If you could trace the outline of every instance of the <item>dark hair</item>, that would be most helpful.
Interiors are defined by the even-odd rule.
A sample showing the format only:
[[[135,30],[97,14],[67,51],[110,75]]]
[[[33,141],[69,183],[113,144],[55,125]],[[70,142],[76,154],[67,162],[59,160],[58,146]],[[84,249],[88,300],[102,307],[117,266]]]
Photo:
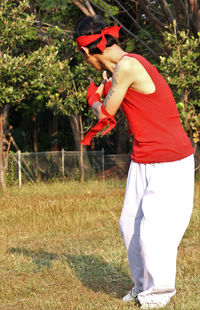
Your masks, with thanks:
[[[93,17],[89,16],[84,18],[84,19],[79,22],[75,29],[74,37],[74,41],[77,37],[94,34],[99,34],[105,28],[109,26],[107,24],[100,16],[96,15]],[[102,54],[102,52],[95,46],[101,41],[101,37],[95,41],[91,43],[86,46],[89,50],[90,54]],[[107,41],[106,47],[109,47],[117,43],[114,37],[110,35],[105,35],[105,37]]]

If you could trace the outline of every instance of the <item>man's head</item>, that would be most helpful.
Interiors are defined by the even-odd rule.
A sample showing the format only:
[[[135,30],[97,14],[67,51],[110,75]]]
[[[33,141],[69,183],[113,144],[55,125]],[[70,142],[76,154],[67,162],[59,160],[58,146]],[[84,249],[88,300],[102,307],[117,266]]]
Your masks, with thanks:
[[[119,37],[119,31],[120,27],[108,27],[107,23],[99,16],[95,16],[93,17],[87,17],[82,20],[76,27],[74,36],[74,40],[76,41],[84,59],[86,61],[93,65],[97,70],[102,70],[101,66],[98,63],[104,54],[105,49],[114,45],[117,44],[115,37]]]
[[[87,36],[96,34],[100,34],[102,30],[108,27],[107,23],[99,16],[95,15],[97,16],[91,17],[89,16],[80,21],[76,27],[74,37],[74,41],[78,38],[83,36]],[[91,55],[92,54],[101,54],[103,53],[97,46],[99,42],[100,44],[101,38],[100,38],[85,46],[86,47],[87,47]],[[117,43],[114,37],[108,34],[105,34],[106,42],[107,40],[106,47],[109,47]]]

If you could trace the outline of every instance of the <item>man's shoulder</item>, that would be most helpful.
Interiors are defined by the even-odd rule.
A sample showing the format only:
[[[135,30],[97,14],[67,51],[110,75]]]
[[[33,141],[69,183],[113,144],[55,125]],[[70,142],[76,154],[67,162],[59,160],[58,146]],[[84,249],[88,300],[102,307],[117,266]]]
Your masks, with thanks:
[[[120,60],[117,65],[121,72],[124,72],[126,74],[135,72],[139,70],[143,67],[140,61],[135,57],[134,58],[134,54],[125,54]]]
[[[118,82],[121,84],[127,84],[129,85],[133,83],[135,79],[137,71],[138,72],[139,72],[138,67],[139,61],[138,63],[137,59],[133,58],[130,57],[125,54],[119,61],[116,65],[116,66],[113,73],[113,80]]]

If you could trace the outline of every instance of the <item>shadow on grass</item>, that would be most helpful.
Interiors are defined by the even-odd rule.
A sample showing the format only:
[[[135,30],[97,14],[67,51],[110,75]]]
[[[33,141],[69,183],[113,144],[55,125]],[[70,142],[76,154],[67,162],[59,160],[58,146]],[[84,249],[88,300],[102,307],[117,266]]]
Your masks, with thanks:
[[[130,289],[132,285],[132,281],[127,273],[124,272],[121,267],[116,265],[107,263],[101,256],[97,255],[79,255],[63,254],[59,255],[55,253],[50,253],[46,252],[41,249],[37,251],[17,247],[8,249],[8,253],[16,254],[31,257],[33,262],[37,267],[35,271],[39,271],[40,269],[45,267],[50,268],[53,260],[57,260],[68,264],[70,267],[76,274],[79,280],[87,287],[95,292],[102,291],[107,294],[118,297],[122,297],[125,292]]]
[[[36,265],[37,269],[33,271],[37,271],[40,269],[45,267],[50,268],[51,266],[51,262],[54,260],[61,260],[61,257],[58,255],[54,253],[50,253],[46,252],[41,249],[37,250],[38,251],[33,250],[29,250],[24,248],[15,247],[17,248],[11,248],[6,252],[13,254],[23,255],[29,257],[31,257],[34,264]]]
[[[76,273],[77,277],[80,279],[83,284],[91,289],[96,292],[101,291],[113,296],[122,297],[127,290],[133,285],[132,281],[128,275],[123,271],[121,267],[116,265],[107,263],[101,256],[97,255],[66,255],[67,261],[71,267]]]

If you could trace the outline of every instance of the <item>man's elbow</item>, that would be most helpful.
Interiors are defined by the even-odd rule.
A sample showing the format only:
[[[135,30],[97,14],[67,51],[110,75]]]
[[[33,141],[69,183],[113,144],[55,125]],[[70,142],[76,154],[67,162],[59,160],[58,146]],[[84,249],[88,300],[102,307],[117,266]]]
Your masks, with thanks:
[[[101,112],[101,108],[102,104],[101,102],[95,102],[92,106],[92,111],[95,117],[99,120],[100,120],[106,116]]]

